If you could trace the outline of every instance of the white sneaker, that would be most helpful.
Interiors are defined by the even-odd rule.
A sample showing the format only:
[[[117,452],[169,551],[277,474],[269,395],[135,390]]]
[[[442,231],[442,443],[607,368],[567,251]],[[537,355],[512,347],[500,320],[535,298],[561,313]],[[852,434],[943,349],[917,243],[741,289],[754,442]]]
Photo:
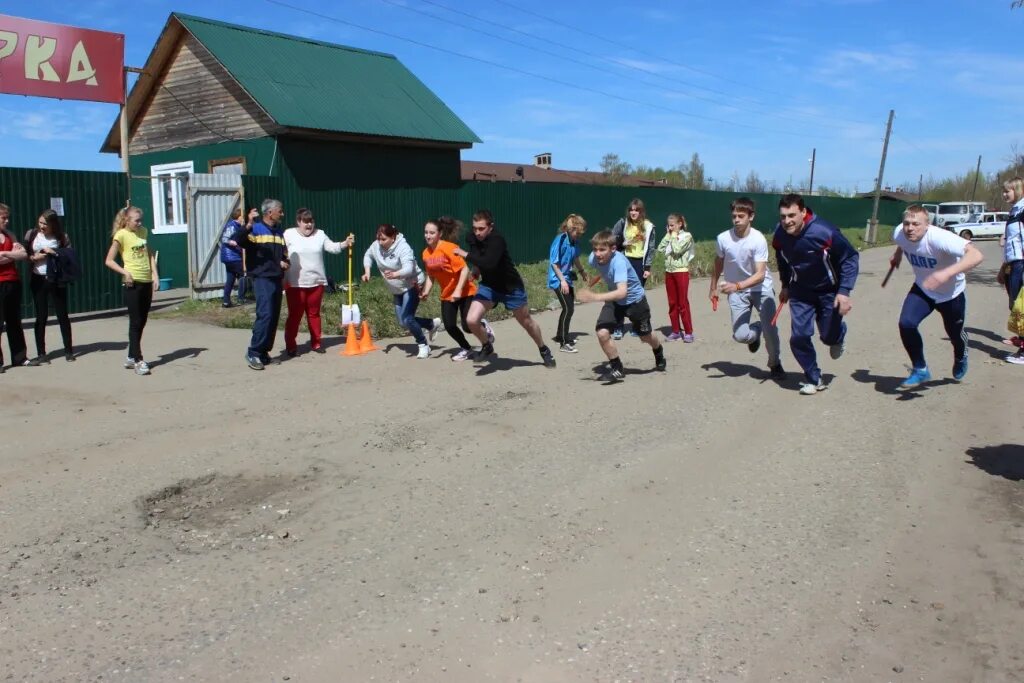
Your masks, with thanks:
[[[1009,363],[1014,364],[1024,365],[1024,355],[1019,353],[1015,354],[1010,354],[1005,357],[1005,361]]]
[[[458,352],[452,356],[452,362],[460,362],[468,360],[472,357],[472,353],[470,350],[463,349]]]
[[[486,319],[482,319],[481,323],[485,330],[488,344],[493,344],[495,340],[495,336],[491,327]]]
[[[822,381],[820,379],[817,385],[810,383],[802,383],[798,392],[802,395],[813,395],[828,388],[827,385]]]
[[[134,368],[136,374],[142,376],[150,374],[150,369],[146,361],[142,360],[135,363]]]
[[[418,359],[425,359],[429,357],[430,353],[430,348],[428,344],[420,344],[417,356]]]
[[[432,344],[436,335],[442,328],[442,322],[440,318],[433,318],[433,326],[427,333],[427,338],[428,344]]]
[[[134,369],[136,366],[136,361],[130,357],[126,357],[124,364],[124,369]]]

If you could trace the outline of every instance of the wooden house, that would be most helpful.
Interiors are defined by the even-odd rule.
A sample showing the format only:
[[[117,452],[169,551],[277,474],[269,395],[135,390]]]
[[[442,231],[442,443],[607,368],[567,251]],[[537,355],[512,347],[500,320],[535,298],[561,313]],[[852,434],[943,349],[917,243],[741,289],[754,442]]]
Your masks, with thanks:
[[[154,247],[161,251],[161,272],[181,285],[188,283],[187,250],[188,215],[187,180],[189,173],[224,173],[276,177],[279,186],[316,191],[343,188],[451,188],[460,184],[460,152],[480,141],[473,131],[394,56],[181,14],[172,13],[127,100],[132,203],[144,209]],[[115,121],[101,150],[105,152],[120,152],[119,126]],[[250,206],[262,198],[246,197]]]

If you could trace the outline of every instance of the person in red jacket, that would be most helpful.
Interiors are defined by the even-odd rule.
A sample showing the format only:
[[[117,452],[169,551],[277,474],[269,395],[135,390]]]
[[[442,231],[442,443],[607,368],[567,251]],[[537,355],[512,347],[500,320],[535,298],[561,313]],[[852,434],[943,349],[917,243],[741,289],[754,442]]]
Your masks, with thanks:
[[[38,363],[27,359],[27,349],[21,322],[21,285],[16,263],[27,259],[27,253],[23,246],[8,229],[10,210],[6,204],[0,203],[0,317],[0,332],[6,331],[8,347],[11,355],[12,366],[30,366]],[[4,372],[3,355],[0,349],[0,373]]]

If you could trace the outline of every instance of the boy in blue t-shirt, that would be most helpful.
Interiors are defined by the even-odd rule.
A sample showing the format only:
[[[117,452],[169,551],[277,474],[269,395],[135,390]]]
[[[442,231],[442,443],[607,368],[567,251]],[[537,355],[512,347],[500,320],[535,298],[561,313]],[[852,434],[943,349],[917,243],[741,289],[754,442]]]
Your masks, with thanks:
[[[609,369],[600,377],[601,381],[616,382],[624,379],[624,369],[611,333],[618,325],[617,321],[627,317],[643,342],[651,346],[655,357],[655,368],[663,372],[667,366],[662,344],[652,330],[650,310],[642,283],[627,258],[614,249],[615,237],[609,229],[597,233],[591,240],[593,251],[588,262],[596,268],[608,287],[608,292],[599,294],[589,289],[579,289],[578,296],[581,302],[602,301],[604,305],[597,319],[596,331],[599,342],[609,361]]]

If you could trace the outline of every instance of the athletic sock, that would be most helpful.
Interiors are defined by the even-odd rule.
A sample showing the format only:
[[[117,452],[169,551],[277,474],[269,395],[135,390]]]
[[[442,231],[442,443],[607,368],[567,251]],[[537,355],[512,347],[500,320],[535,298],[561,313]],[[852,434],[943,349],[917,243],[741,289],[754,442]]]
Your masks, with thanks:
[[[619,356],[609,360],[609,364],[612,369],[622,371],[624,367]]]

